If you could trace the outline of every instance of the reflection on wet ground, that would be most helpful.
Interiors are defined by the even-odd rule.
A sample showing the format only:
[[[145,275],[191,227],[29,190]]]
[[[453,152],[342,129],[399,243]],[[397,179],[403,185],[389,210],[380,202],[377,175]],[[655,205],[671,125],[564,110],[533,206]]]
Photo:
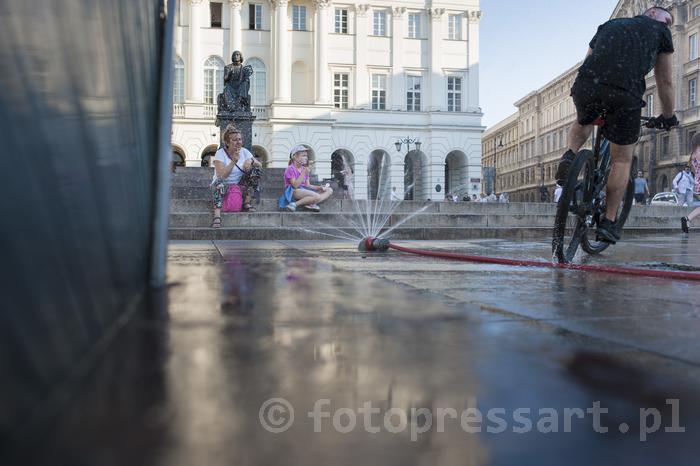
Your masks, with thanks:
[[[700,376],[698,285],[692,283],[637,277],[449,262],[391,252],[360,257],[353,244],[338,242],[220,242],[173,242],[170,249],[168,306],[132,323],[110,349],[69,410],[57,424],[39,460],[47,464],[252,465],[377,465],[408,464],[431,465],[692,464],[696,463]],[[632,239],[587,262],[631,265],[668,263],[700,266],[700,240],[693,237]],[[547,257],[548,242],[479,241],[419,243],[415,246],[498,256],[540,259]]]

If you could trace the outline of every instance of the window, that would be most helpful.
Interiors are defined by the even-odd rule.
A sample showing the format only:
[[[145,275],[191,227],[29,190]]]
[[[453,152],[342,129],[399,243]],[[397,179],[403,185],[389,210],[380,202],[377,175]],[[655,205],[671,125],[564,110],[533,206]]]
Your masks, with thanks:
[[[386,27],[386,11],[373,11],[373,35],[378,36],[387,36]]]
[[[696,131],[694,130],[689,130],[687,134],[687,153],[691,153],[692,149],[692,142],[694,135],[695,137]]]
[[[421,38],[421,17],[419,13],[408,13],[408,38]]]
[[[217,95],[223,91],[223,78],[224,64],[223,60],[217,57],[209,57],[206,61],[204,67],[204,100],[205,104],[214,104]]]
[[[695,18],[699,16],[700,16],[700,6],[694,6],[691,11],[691,18]]]
[[[421,84],[422,78],[419,76],[408,76],[407,81],[407,111],[421,111]]]
[[[694,60],[698,58],[697,38],[697,34],[693,34],[689,36],[688,48],[689,46],[689,60]]]
[[[253,68],[253,74],[250,78],[251,105],[256,106],[267,106],[266,69],[264,63],[260,60],[256,58],[252,58],[245,63]]]
[[[262,4],[255,4],[251,3],[249,6],[249,30],[262,30]]]
[[[306,31],[306,6],[300,5],[293,5],[292,10],[292,29],[296,31]]]
[[[653,94],[649,94],[646,99],[647,109],[647,116],[649,117],[653,117],[654,115],[654,96]]]
[[[695,107],[697,103],[697,78],[689,79],[688,88],[688,107],[691,108]]]
[[[372,110],[386,110],[386,86],[387,76],[384,74],[372,74],[372,88],[371,92],[372,96]]]
[[[335,9],[335,33],[342,34],[348,34],[348,9]]]
[[[661,153],[662,157],[668,155],[669,153],[669,135],[665,135],[661,137]]]
[[[174,69],[173,82],[173,104],[180,104],[184,102],[184,64],[181,58],[176,57],[173,62]]]
[[[335,108],[347,109],[348,107],[349,74],[345,73],[334,73],[333,90],[334,88],[334,104]]]
[[[218,2],[210,2],[210,22],[211,28],[222,28],[222,3]]]
[[[453,112],[462,112],[462,77],[449,76],[447,80],[447,93],[448,111]]]
[[[461,40],[461,15],[448,15],[448,38],[454,40]]]

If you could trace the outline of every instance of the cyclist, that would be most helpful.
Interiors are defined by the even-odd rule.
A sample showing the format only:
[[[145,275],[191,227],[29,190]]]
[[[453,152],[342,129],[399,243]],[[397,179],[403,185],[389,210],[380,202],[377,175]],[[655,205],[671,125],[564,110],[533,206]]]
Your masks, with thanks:
[[[661,115],[650,122],[648,126],[668,128],[679,124],[673,112],[672,55],[674,51],[670,29],[674,19],[669,11],[661,7],[651,7],[640,16],[614,19],[600,25],[589,45],[588,52],[572,87],[571,93],[577,112],[577,121],[572,124],[568,137],[568,149],[560,161],[556,175],[557,182],[563,186],[566,181],[568,171],[579,150],[591,133],[594,122],[605,109],[606,121],[602,128],[603,134],[611,143],[611,167],[606,188],[607,199],[605,216],[600,219],[596,232],[599,241],[614,243],[621,238],[615,226],[617,209],[624,195],[629,178],[634,148],[640,133],[641,108],[646,105],[642,98],[646,89],[645,77],[653,68],[662,110]]]

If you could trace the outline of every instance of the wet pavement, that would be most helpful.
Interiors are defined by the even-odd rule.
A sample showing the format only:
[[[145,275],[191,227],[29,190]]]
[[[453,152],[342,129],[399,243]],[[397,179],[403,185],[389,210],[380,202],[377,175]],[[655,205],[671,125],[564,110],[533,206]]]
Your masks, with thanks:
[[[361,256],[350,242],[218,241],[170,243],[168,274],[171,284],[164,307],[132,322],[112,344],[38,454],[36,463],[88,465],[394,465],[484,465],[697,464],[700,417],[700,283],[599,273],[450,262],[394,252]],[[700,267],[700,235],[629,238],[600,256],[580,259],[584,262],[690,270]],[[512,258],[549,259],[548,241],[477,240],[441,242],[400,242],[404,245]]]

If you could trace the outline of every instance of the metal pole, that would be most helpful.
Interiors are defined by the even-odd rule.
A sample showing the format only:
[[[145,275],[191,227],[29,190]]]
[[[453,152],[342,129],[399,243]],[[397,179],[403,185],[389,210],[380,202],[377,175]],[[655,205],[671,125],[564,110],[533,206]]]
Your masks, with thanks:
[[[150,286],[156,288],[164,287],[166,278],[166,264],[168,233],[168,213],[169,207],[171,152],[172,96],[172,52],[174,20],[176,9],[175,0],[168,0],[166,16],[162,28],[160,72],[159,107],[156,133],[157,141],[157,154],[154,165],[154,196],[152,214],[153,223],[152,228],[150,273]]]

